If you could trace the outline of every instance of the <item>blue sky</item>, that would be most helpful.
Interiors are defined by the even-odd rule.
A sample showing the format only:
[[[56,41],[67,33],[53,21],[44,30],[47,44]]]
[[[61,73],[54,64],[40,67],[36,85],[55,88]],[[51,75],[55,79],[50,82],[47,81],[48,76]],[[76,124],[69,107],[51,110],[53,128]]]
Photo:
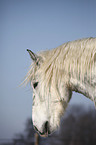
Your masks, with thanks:
[[[29,85],[25,88],[18,86],[25,76],[31,63],[31,60],[26,50],[28,47],[35,52],[48,49],[54,48],[64,43],[65,42],[87,37],[96,37],[96,0],[0,0],[0,138],[10,138],[14,137],[14,134],[17,133],[22,132],[27,118],[31,117],[32,97],[32,92]],[[93,106],[92,102],[81,95],[74,93],[70,104],[74,103],[75,104],[83,104],[86,106]]]

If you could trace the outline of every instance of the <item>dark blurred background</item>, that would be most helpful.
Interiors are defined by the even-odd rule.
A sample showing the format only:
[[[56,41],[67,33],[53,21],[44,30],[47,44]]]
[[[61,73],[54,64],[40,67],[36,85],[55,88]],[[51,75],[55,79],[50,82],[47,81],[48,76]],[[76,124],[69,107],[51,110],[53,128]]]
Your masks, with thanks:
[[[18,134],[23,132],[25,128],[25,124],[26,120],[31,118],[32,96],[32,91],[29,85],[25,88],[23,87],[18,87],[23,80],[28,70],[31,63],[31,60],[25,49],[29,48],[35,52],[48,49],[54,48],[64,43],[65,42],[87,37],[96,37],[96,1],[94,0],[62,0],[20,0],[0,0],[0,140],[7,139],[13,139],[15,134]],[[94,109],[94,104],[90,100],[81,95],[73,92],[73,96],[69,104],[70,105],[80,105],[84,106],[88,111],[90,107]]]
[[[27,119],[25,123],[25,127],[23,132],[16,134],[15,134],[13,139],[11,141],[10,139],[8,144],[8,141],[9,140],[2,140],[3,142],[3,144],[1,143],[0,145],[92,145],[96,145],[96,110],[92,108],[88,109],[87,109],[83,106],[74,105],[70,105],[67,109],[65,115],[62,117],[60,127],[57,131],[50,135],[49,137],[45,138],[40,137],[34,130],[32,123],[32,119],[30,118]]]

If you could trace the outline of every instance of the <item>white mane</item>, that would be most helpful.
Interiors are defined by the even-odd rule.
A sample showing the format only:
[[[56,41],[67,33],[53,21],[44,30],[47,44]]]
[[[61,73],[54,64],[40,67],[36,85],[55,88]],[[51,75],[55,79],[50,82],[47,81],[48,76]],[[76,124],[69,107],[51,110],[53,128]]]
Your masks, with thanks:
[[[96,38],[89,38],[85,39],[77,40],[76,41],[65,43],[62,45],[58,47],[51,50],[40,52],[39,54],[43,59],[42,65],[40,66],[38,70],[37,70],[37,66],[33,63],[32,62],[31,68],[27,75],[26,80],[28,82],[34,79],[34,74],[35,76],[37,72],[40,74],[41,74],[41,81],[42,81],[46,82],[47,86],[50,82],[51,81],[53,81],[53,85],[54,83],[56,86],[56,82],[61,80],[63,75],[64,77],[65,75],[64,81],[68,81],[69,78],[70,80],[70,75],[74,76],[72,77],[77,77],[82,81],[83,78],[84,80],[84,76],[85,72],[87,74],[91,73],[91,69],[94,64],[94,59],[96,62]]]

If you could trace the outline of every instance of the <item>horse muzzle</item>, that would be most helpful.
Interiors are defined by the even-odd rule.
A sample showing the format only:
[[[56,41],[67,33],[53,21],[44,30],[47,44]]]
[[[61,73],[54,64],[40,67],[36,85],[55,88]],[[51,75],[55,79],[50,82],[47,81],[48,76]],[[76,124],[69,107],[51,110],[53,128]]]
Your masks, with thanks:
[[[43,131],[42,132],[38,130],[38,129],[35,125],[34,127],[36,131],[40,134],[40,136],[44,137],[48,137],[51,133],[49,123],[47,120],[43,125]]]

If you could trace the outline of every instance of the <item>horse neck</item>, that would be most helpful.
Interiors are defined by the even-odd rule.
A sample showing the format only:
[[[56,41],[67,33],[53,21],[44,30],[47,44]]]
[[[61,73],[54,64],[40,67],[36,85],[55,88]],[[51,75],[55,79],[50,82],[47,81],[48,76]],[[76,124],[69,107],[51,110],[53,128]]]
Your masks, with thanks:
[[[82,94],[93,101],[94,101],[94,96],[95,98],[94,94],[95,96],[94,91],[94,87],[90,85],[92,84],[88,83],[90,82],[86,80],[81,80],[74,77],[71,77],[70,80],[70,82],[72,90],[73,91],[77,92]]]

